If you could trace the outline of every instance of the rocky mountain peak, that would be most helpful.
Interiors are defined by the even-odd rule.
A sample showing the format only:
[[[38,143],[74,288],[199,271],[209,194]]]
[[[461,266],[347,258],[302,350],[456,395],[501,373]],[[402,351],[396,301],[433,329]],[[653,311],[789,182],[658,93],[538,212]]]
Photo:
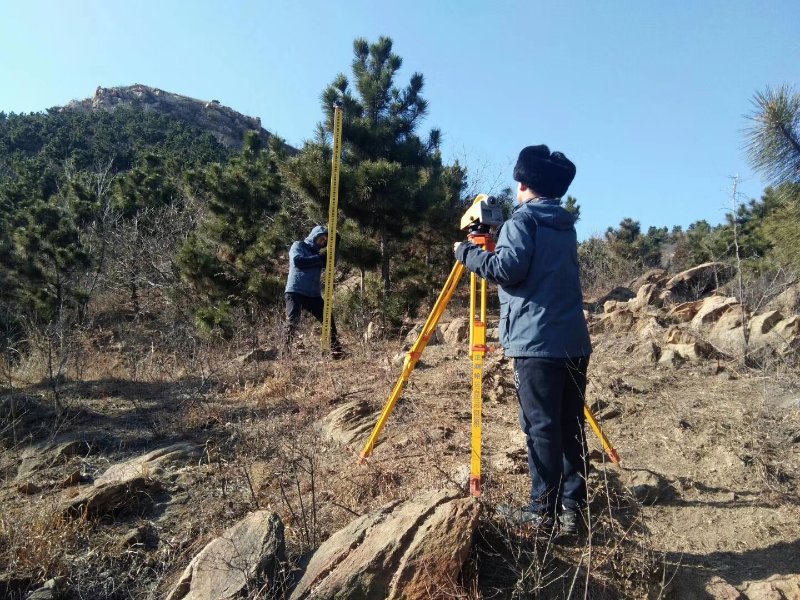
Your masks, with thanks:
[[[147,111],[155,111],[182,120],[209,132],[227,147],[241,148],[245,133],[250,130],[258,131],[265,141],[272,135],[262,127],[260,118],[244,115],[214,99],[207,101],[184,96],[141,84],[135,84],[130,86],[104,88],[98,85],[93,97],[82,100],[73,100],[60,110],[94,111],[99,110],[113,111],[119,107],[135,106]]]

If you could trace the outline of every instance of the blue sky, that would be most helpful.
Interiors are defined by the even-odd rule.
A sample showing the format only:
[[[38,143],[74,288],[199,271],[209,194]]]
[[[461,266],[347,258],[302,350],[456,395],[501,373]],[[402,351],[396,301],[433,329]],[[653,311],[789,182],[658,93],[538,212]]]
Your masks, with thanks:
[[[753,94],[767,86],[800,85],[800,4],[797,0],[664,2],[647,1],[483,2],[445,0],[401,3],[314,1],[72,1],[0,0],[0,111],[31,112],[93,95],[94,88],[141,83],[202,99],[217,99],[240,112],[261,118],[264,126],[299,147],[321,117],[319,93],[339,71],[349,74],[353,38],[390,35],[403,62],[399,84],[417,70],[425,75],[429,114],[421,129],[442,128],[446,160],[458,159],[470,168],[476,190],[493,192],[513,183],[511,173],[518,150],[529,144],[545,143],[564,152],[577,164],[578,174],[570,191],[583,207],[578,236],[584,238],[632,216],[644,225],[686,225],[700,218],[719,223],[730,206],[731,175],[741,176],[740,189],[749,197],[759,197],[765,183],[748,167],[742,141]]]

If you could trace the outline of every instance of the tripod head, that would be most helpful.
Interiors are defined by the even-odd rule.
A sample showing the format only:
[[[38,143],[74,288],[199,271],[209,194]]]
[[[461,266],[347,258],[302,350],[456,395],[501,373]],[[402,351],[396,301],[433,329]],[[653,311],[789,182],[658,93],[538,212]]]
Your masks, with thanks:
[[[470,207],[464,214],[461,219],[460,226],[461,230],[467,230],[470,235],[475,234],[487,234],[494,230],[502,224],[504,220],[503,212],[497,199],[493,196],[489,196],[485,194],[479,194],[474,200]]]

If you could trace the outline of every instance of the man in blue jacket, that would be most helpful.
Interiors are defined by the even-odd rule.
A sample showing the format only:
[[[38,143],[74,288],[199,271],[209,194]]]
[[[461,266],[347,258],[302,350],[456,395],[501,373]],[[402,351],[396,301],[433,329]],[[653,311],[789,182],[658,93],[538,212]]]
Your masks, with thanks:
[[[286,319],[284,333],[284,357],[289,355],[294,334],[299,323],[303,308],[311,313],[321,323],[323,318],[324,301],[321,294],[320,275],[326,263],[326,256],[323,250],[327,245],[328,231],[326,226],[315,226],[305,240],[293,242],[289,254],[289,272],[285,290],[286,310]],[[331,350],[334,358],[341,358],[343,354],[333,319],[331,319]]]
[[[575,176],[575,165],[559,152],[550,152],[546,145],[525,147],[520,153],[514,171],[514,178],[519,184],[517,198],[519,203],[502,228],[494,252],[487,252],[469,242],[456,244],[456,258],[481,277],[499,285],[500,309],[500,337],[506,356],[514,358],[515,381],[520,405],[520,423],[527,436],[528,462],[532,480],[530,505],[509,515],[517,522],[546,529],[553,528],[557,517],[563,533],[577,532],[580,510],[586,501],[586,453],[583,409],[587,370],[591,347],[583,312],[574,217],[561,206],[561,200]]]

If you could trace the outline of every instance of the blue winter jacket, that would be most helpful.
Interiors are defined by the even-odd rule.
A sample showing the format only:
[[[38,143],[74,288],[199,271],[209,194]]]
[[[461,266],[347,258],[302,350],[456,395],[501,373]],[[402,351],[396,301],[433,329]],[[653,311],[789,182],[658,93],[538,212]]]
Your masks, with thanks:
[[[592,350],[584,316],[577,255],[577,242],[573,216],[561,206],[558,199],[543,199],[524,203],[515,208],[510,219],[502,226],[494,253],[486,252],[468,241],[459,247],[455,257],[469,269],[488,281],[498,284],[500,301],[500,339],[508,357],[522,357],[574,358],[588,356]]]
[[[320,253],[321,248],[315,243],[320,236],[329,234],[326,226],[315,226],[304,241],[295,241],[290,248],[289,257],[289,272],[285,292],[291,292],[310,297],[321,297],[320,276],[325,264],[325,260]]]

